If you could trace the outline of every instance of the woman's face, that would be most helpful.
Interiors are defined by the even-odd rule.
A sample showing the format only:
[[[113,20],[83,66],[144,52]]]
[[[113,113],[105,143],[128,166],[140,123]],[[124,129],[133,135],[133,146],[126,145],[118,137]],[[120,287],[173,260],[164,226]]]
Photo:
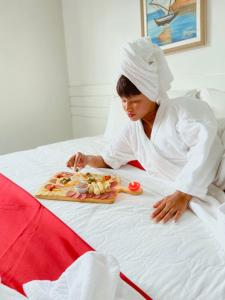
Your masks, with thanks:
[[[141,94],[133,96],[132,96],[128,98],[124,97],[121,97],[123,109],[127,114],[130,119],[130,120],[135,121],[145,118],[149,113],[152,113],[156,111],[157,109],[157,104],[154,102],[149,100],[145,95]]]

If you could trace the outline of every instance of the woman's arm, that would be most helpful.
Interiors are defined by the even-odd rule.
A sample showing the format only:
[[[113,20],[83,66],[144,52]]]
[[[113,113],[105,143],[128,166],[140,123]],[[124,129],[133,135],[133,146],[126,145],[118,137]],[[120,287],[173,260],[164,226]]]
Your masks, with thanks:
[[[188,150],[187,149],[186,163],[176,179],[175,184],[175,189],[202,199],[206,196],[209,185],[214,181],[217,170],[223,154],[223,147],[218,135],[218,126],[217,121],[214,116],[208,105],[202,101],[192,100],[194,101],[186,101],[179,109],[179,120],[176,126],[176,129],[180,138],[186,146]]]
[[[178,136],[183,142],[187,149],[186,163],[181,171],[177,176],[175,182],[175,188],[177,191],[154,204],[155,211],[153,211],[152,218],[157,222],[161,221],[166,222],[171,219],[177,221],[187,208],[189,202],[194,196],[203,199],[207,193],[208,187],[213,181],[219,165],[222,156],[223,148],[217,134],[217,122],[212,112],[206,103],[191,99],[187,99],[176,104],[176,109],[178,113],[178,121],[176,125],[176,129]]]

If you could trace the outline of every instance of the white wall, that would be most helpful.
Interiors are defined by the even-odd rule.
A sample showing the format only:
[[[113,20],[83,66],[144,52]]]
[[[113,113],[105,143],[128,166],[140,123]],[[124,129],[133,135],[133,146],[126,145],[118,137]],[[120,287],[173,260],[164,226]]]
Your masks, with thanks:
[[[83,1],[75,0],[62,0],[63,6],[63,12],[69,76],[69,88],[73,121],[73,131],[75,137],[86,135],[92,135],[102,133],[105,125],[108,109],[108,102],[110,101],[112,92],[112,84],[119,57],[121,44],[129,40],[140,36],[140,4],[138,0],[94,0],[96,1],[88,0]]]
[[[60,0],[0,0],[0,154],[29,148],[44,144],[66,139],[71,137],[71,117],[69,109],[68,84],[63,26],[61,4]]]
[[[168,62],[173,72],[175,80],[174,79],[173,88],[182,88],[201,87],[204,85],[208,87],[221,88],[225,89],[225,39],[221,38],[224,36],[223,32],[223,28],[225,28],[225,1],[217,0],[212,1],[208,0],[207,3],[207,43],[205,47],[191,49],[184,52],[178,52],[172,55],[167,55]]]
[[[125,42],[129,40],[135,39],[141,36],[140,4],[140,0],[87,0],[83,1],[77,0],[62,0],[69,75],[69,86],[73,124],[73,128],[74,136],[92,135],[103,132],[106,119],[108,103],[111,98],[113,90],[113,83],[115,71],[117,67],[121,45]],[[221,86],[225,86],[225,41],[223,32],[225,27],[225,1],[217,0],[212,1],[208,0],[207,19],[207,46],[198,49],[196,48],[173,54],[168,54],[167,58],[175,78],[172,88],[181,88],[181,89],[206,86],[221,88]]]

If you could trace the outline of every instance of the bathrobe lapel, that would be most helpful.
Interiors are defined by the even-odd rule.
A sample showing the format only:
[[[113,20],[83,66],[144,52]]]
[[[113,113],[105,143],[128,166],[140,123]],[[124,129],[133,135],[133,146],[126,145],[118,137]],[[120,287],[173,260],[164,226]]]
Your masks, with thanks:
[[[180,169],[174,164],[163,156],[154,144],[154,141],[157,135],[166,110],[167,102],[168,101],[164,101],[160,106],[157,113],[153,126],[151,134],[151,140],[146,135],[141,121],[138,121],[137,128],[138,126],[139,136],[141,140],[141,148],[138,152],[141,154],[139,158],[140,162],[149,173],[155,172],[161,176],[174,180],[178,174]]]

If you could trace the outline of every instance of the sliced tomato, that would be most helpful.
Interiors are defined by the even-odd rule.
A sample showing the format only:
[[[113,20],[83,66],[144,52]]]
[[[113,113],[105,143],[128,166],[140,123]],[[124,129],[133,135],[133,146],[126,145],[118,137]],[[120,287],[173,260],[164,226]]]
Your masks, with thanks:
[[[140,184],[139,182],[134,182],[136,181],[129,183],[128,188],[130,189],[128,190],[135,191],[139,190],[141,185]]]
[[[110,175],[106,175],[105,177],[104,175],[104,180],[108,180],[112,177]]]

